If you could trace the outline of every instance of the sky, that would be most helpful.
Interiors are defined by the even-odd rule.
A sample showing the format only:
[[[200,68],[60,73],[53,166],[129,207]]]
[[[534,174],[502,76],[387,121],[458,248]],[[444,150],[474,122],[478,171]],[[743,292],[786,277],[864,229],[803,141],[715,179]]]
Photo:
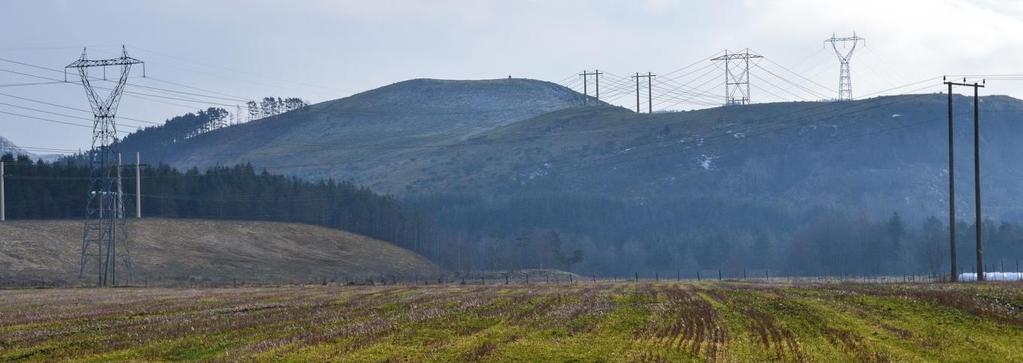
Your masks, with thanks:
[[[830,98],[838,87],[839,61],[823,41],[833,35],[866,37],[851,59],[854,97],[906,92],[939,92],[941,74],[1023,74],[1023,2],[918,0],[854,1],[790,0],[769,1],[583,0],[527,0],[485,1],[457,0],[303,0],[275,1],[5,0],[0,7],[0,83],[0,135],[41,154],[87,149],[91,141],[89,105],[81,86],[50,81],[65,78],[59,70],[77,58],[86,46],[90,58],[117,57],[123,44],[130,55],[146,62],[146,78],[135,68],[126,90],[163,97],[125,94],[119,112],[119,130],[126,132],[187,112],[214,106],[226,107],[266,96],[300,97],[313,102],[335,99],[411,78],[475,79],[518,77],[540,79],[580,87],[579,71],[598,69],[605,73],[602,92],[615,103],[635,107],[628,76],[636,72],[656,73],[655,110],[707,107],[724,98],[723,69],[708,59],[726,50],[748,49],[765,57],[750,70],[753,102]],[[983,94],[1005,94],[1023,99],[1023,81],[991,80]],[[682,87],[703,103],[687,103],[676,90]]]

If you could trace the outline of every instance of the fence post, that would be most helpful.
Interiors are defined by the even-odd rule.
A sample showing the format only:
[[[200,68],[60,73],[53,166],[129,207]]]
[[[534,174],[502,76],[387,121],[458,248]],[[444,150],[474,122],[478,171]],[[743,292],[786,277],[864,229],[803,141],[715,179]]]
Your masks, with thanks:
[[[699,269],[697,272],[697,277],[698,281],[701,281],[701,275]]]
[[[635,272],[635,282],[638,282],[638,272]]]
[[[655,271],[655,281],[658,282],[659,282],[659,272]]]
[[[720,269],[718,269],[718,273],[719,281],[723,280],[722,279],[722,274]]]

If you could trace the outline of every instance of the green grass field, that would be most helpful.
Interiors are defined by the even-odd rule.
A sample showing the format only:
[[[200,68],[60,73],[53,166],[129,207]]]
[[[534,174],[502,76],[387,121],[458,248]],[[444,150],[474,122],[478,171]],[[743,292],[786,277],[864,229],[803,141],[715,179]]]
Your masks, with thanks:
[[[347,287],[333,286],[203,289],[58,289],[0,291],[0,361],[244,360],[251,361],[671,361],[1023,361],[1023,284],[840,284],[802,285],[725,282],[585,283],[570,285],[410,286]]]

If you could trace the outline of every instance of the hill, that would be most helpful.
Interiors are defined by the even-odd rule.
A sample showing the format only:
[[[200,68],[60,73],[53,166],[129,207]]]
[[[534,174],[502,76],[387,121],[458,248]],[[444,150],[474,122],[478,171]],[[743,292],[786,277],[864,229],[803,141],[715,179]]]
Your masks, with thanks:
[[[370,186],[380,192],[402,192],[394,188],[418,176],[394,173],[418,163],[422,151],[463,140],[484,131],[549,112],[579,105],[583,96],[565,87],[548,82],[520,79],[475,80],[468,81],[415,79],[397,83],[344,98],[312,105],[287,113],[217,130],[191,138],[161,142],[146,135],[160,132],[159,127],[125,138],[118,148],[126,152],[141,151],[145,159],[181,167],[224,165],[249,162],[271,171],[311,178],[332,177]]]
[[[163,284],[170,285],[196,283],[226,284],[235,283],[274,283],[339,281],[396,276],[427,276],[442,272],[438,267],[416,254],[385,242],[333,229],[291,223],[155,219],[143,219],[130,221],[132,255],[135,265],[135,283]],[[67,221],[9,221],[0,224],[0,285],[40,284],[77,284],[82,223],[78,220]],[[91,275],[83,282],[92,283]]]

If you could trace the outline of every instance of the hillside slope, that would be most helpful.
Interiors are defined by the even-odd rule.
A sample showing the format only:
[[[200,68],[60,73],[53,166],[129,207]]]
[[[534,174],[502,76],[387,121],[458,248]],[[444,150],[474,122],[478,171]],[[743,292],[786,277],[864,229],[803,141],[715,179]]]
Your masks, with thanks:
[[[580,105],[582,95],[554,83],[524,79],[506,79],[463,81],[424,79],[414,79],[379,88],[341,99],[316,104],[291,112],[215,131],[175,143],[167,150],[154,150],[138,145],[146,159],[182,167],[222,165],[249,162],[271,171],[311,178],[333,177],[371,186],[382,192],[401,192],[394,187],[407,181],[404,175],[394,173],[415,162],[422,151],[465,139],[484,131],[549,112]],[[133,144],[130,135],[124,144]],[[123,152],[137,151],[126,146]]]
[[[151,284],[177,284],[192,281],[219,283],[273,283],[337,281],[390,276],[430,275],[441,271],[438,267],[416,254],[385,242],[337,230],[309,225],[286,223],[191,220],[144,219],[130,222],[132,256],[135,264],[136,284],[146,280]],[[17,285],[21,281],[35,285],[44,280],[49,284],[77,283],[82,221],[9,221],[0,224],[0,285]],[[93,271],[84,282],[92,283]]]
[[[784,211],[799,211],[814,207],[838,207],[884,214],[898,212],[912,216],[939,215],[947,209],[947,144],[946,97],[942,95],[907,95],[848,102],[811,102],[766,104],[647,115],[609,107],[581,108],[558,111],[490,131],[461,146],[426,152],[422,158],[438,162],[419,166],[416,189],[422,193],[473,193],[489,195],[524,195],[554,192],[644,203],[676,199],[715,199],[727,202],[755,203]],[[1023,169],[1017,158],[1023,148],[1014,138],[1023,133],[1023,101],[1001,96],[982,97],[981,156],[987,215],[995,218],[1023,216],[1023,198],[1017,192]],[[961,195],[972,189],[972,111],[969,98],[956,98],[957,182]],[[970,198],[960,197],[960,210],[972,214]]]

